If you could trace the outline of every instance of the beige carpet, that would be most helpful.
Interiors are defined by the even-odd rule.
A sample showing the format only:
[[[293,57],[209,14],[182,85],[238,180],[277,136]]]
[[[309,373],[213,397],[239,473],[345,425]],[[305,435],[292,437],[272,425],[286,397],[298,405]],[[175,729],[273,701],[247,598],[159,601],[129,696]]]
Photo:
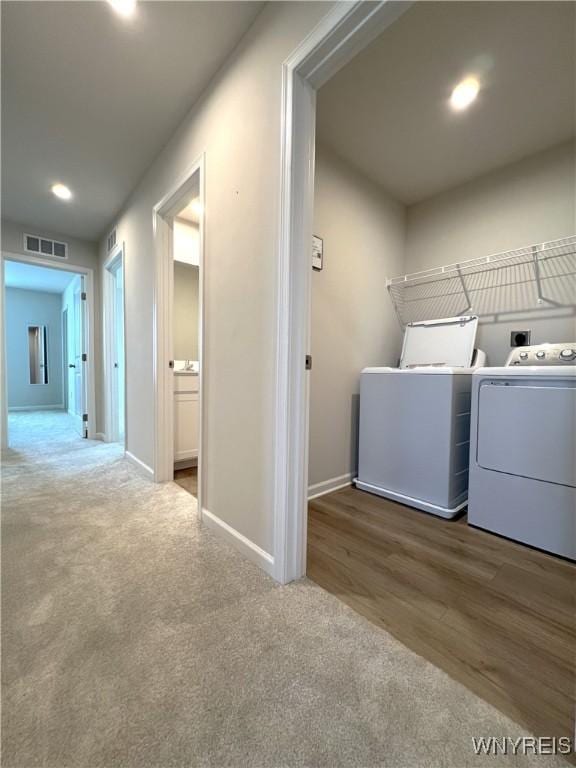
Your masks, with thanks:
[[[173,483],[155,486],[138,475],[115,447],[76,438],[62,413],[20,414],[11,417],[13,451],[4,459],[3,480],[3,768],[111,768],[219,766],[269,768],[300,766],[389,766],[411,768],[460,768],[483,765],[543,766],[539,757],[474,757],[471,736],[520,736],[520,729],[482,701],[307,580],[282,588],[196,522],[194,498]],[[558,758],[547,758],[546,766],[563,765]]]

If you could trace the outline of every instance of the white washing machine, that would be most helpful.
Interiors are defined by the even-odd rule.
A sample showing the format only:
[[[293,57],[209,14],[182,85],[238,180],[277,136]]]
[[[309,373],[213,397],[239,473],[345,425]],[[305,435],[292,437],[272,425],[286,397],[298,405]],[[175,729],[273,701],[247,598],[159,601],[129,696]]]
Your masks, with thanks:
[[[571,559],[576,559],[576,342],[517,348],[512,352],[505,367],[478,369],[473,376],[470,447],[470,477],[468,519],[469,524]]]
[[[360,391],[359,457],[358,475],[354,483],[358,488],[446,518],[454,517],[467,503],[468,479],[471,381],[474,364],[484,364],[485,356],[474,349],[478,319],[475,315],[410,324],[406,329],[399,368],[383,367],[366,368],[361,372]]]

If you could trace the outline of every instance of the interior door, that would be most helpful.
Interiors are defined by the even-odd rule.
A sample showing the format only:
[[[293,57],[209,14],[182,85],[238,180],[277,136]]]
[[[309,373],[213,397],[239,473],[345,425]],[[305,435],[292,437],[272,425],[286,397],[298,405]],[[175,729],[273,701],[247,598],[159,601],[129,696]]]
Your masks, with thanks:
[[[76,276],[65,292],[64,304],[67,321],[66,338],[66,355],[68,375],[67,379],[68,403],[68,413],[72,416],[75,429],[81,437],[87,437],[87,423],[83,420],[86,412],[85,375],[85,368],[86,364],[83,359],[85,332],[85,307],[86,301],[82,298],[84,291],[84,276]]]
[[[75,388],[75,369],[76,365],[74,323],[73,294],[73,287],[71,284],[66,290],[64,295],[66,322],[66,353],[65,357],[67,376],[67,392],[68,398],[67,411],[70,416],[75,417],[76,409],[75,401],[76,397]]]
[[[73,302],[74,324],[74,359],[75,363],[74,374],[75,410],[75,422],[77,431],[83,436],[85,436],[85,426],[83,423],[83,415],[85,411],[83,394],[84,392],[83,381],[84,377],[83,352],[83,320],[82,301],[83,279],[81,276],[76,282],[74,287]]]
[[[68,413],[69,407],[69,379],[68,356],[68,309],[65,305],[62,312],[62,334],[63,364],[64,369],[63,374],[63,384],[64,406],[65,409]]]
[[[118,440],[122,443],[125,439],[125,361],[124,328],[124,285],[123,262],[121,258],[115,263],[112,273],[114,280],[114,291],[113,332],[114,340],[113,347],[114,367],[113,372],[117,406],[116,411],[117,425],[116,425]]]

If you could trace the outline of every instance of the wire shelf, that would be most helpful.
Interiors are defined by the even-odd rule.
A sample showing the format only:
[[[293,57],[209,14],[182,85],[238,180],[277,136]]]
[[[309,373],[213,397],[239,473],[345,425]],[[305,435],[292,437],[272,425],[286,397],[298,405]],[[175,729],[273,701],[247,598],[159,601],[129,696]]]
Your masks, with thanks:
[[[576,235],[523,248],[388,279],[387,287],[401,324],[473,313],[479,315],[503,314],[545,307],[568,307],[576,305]]]

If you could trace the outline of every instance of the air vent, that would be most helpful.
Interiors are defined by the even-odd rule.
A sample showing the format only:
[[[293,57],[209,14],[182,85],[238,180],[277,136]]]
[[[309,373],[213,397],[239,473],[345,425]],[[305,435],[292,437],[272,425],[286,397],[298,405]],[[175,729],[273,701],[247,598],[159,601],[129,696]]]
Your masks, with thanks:
[[[68,259],[68,244],[63,242],[57,241],[36,235],[24,234],[24,251],[43,256],[55,257],[61,259]]]
[[[117,241],[117,233],[116,228],[114,228],[107,238],[107,252],[110,253],[116,245]]]

